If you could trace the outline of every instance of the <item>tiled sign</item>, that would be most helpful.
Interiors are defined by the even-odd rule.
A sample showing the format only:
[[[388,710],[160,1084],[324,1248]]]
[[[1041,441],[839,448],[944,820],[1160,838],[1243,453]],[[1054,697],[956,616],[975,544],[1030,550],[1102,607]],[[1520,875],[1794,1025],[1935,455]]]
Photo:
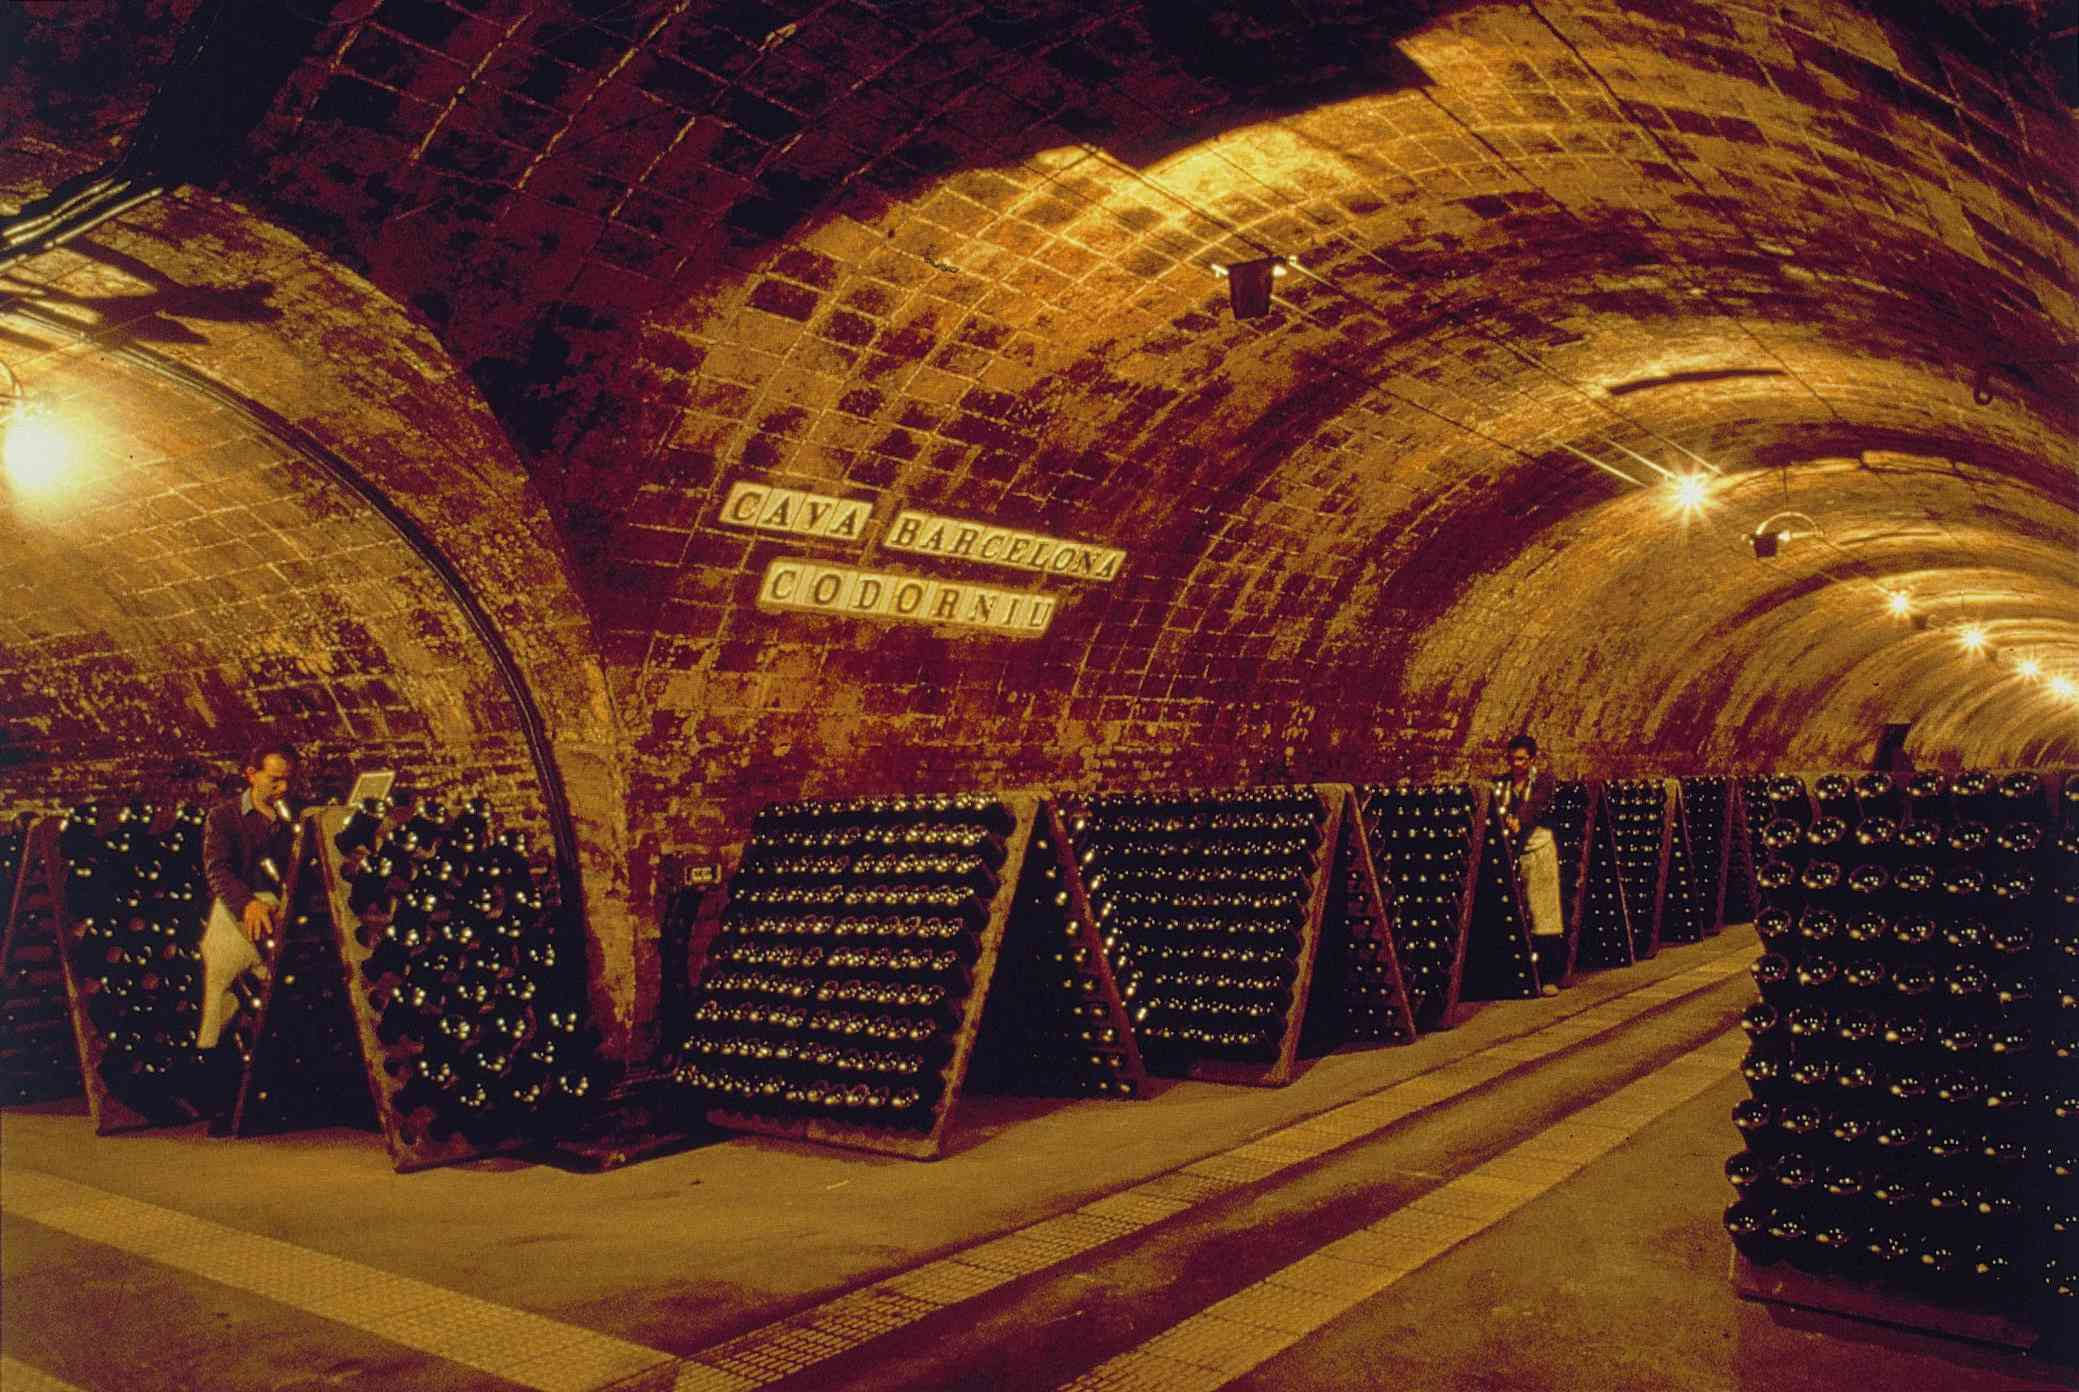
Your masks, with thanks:
[[[1058,604],[1055,596],[995,589],[985,586],[826,564],[805,558],[778,558],[768,563],[758,594],[761,607],[986,630],[1007,636],[1038,637],[1046,631]]]
[[[1127,554],[1122,550],[1050,537],[984,523],[907,510],[897,514],[883,542],[890,549],[976,561],[1058,577],[1109,582],[1117,576]]]

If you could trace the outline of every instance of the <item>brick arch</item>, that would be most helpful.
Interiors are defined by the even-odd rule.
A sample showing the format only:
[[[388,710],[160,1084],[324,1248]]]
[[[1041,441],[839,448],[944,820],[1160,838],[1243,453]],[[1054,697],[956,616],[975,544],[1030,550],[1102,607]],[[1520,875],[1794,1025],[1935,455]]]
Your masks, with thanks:
[[[1654,495],[1628,495],[1552,525],[1435,622],[1408,662],[1406,691],[1417,704],[1468,707],[1481,742],[1496,742],[1527,719],[1558,734],[1555,743],[1590,762],[1648,755],[1681,765],[1754,765],[1761,750],[1808,765],[1856,761],[1880,723],[1924,719],[1984,757],[2014,757],[2030,741],[2074,724],[2074,713],[2033,704],[2044,731],[2005,730],[1998,738],[1932,717],[2007,681],[2005,671],[1962,657],[1954,636],[1966,618],[2008,629],[2015,647],[2055,672],[2079,665],[2079,592],[2069,561],[2079,543],[2079,497],[2049,498],[2013,478],[1955,473],[1925,437],[1920,447],[1936,451],[1916,469],[1824,458],[1787,471],[1749,470],[1725,480],[1703,519],[1683,523]],[[1782,511],[1786,496],[1802,516],[1786,524],[1801,533],[1767,561],[1754,557],[1747,535]],[[1902,590],[1931,622],[1925,634],[1885,612],[1885,595]]]
[[[37,517],[17,498],[9,520],[40,554],[15,569],[30,624],[54,629],[21,651],[1,701],[36,731],[14,749],[41,761],[168,759],[179,749],[229,755],[257,732],[292,735],[329,757],[400,762],[420,786],[505,788],[512,814],[543,827],[593,930],[596,1002],[624,1039],[633,1014],[624,812],[610,698],[585,609],[573,591],[557,531],[482,400],[424,328],[362,278],[235,205],[205,194],[181,194],[10,273],[26,290],[5,315],[7,350],[29,390],[74,412],[106,461],[88,511]]]
[[[1479,600],[1603,512],[1621,488],[1573,452],[1686,448],[1737,473],[1926,444],[2050,501],[2005,508],[1997,549],[2068,534],[2069,369],[1999,372],[1990,406],[1971,399],[1981,359],[2031,359],[2073,337],[2072,228],[2041,173],[2073,162],[2070,110],[2018,41],[1993,42],[1955,5],[1906,25],[1844,0],[1789,9],[1449,3],[1266,17],[1260,6],[1043,1],[1006,20],[999,5],[873,6],[606,7],[552,2],[512,12],[399,0],[356,11],[282,90],[224,188],[324,246],[419,315],[486,395],[570,557],[625,743],[635,892],[663,850],[724,854],[761,799],[873,787],[1370,774],[1389,757],[1458,760],[1504,712],[1429,675],[1483,644]],[[744,474],[980,515],[1129,547],[1125,580],[1074,590],[1046,643],[974,642],[757,609],[755,576],[786,544],[713,525],[722,488]],[[1546,667],[1582,675],[1567,708],[1611,747],[1649,718],[1665,752],[1694,745],[1706,702],[1657,709],[1623,697],[1589,645],[1561,648],[1559,614],[1543,619]],[[1273,316],[1237,324],[1208,265],[1271,249],[1300,258]],[[1653,554],[1619,547],[1611,626],[1651,621]],[[1833,601],[1787,599],[1738,630],[1754,643]],[[1740,577],[1702,573],[1706,609],[1736,616],[1753,600]],[[1794,729],[1762,721],[1753,757],[1780,756]],[[1843,494],[1847,522],[1888,507]]]

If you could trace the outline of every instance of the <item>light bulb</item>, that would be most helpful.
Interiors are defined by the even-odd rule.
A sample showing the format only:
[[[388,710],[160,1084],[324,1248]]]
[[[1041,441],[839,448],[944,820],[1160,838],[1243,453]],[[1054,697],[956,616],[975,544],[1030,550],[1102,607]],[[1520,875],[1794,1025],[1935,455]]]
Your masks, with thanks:
[[[1702,510],[1709,498],[1708,481],[1703,475],[1687,474],[1676,477],[1672,482],[1675,505],[1686,513]]]
[[[1974,623],[1965,625],[1959,632],[1958,640],[1965,649],[1974,652],[1981,650],[1986,644],[1987,636],[1982,626]]]
[[[2079,687],[2069,678],[2062,676],[2057,676],[2050,679],[2049,687],[2052,692],[2063,699],[2071,700],[2079,696]]]
[[[51,416],[33,408],[18,410],[5,426],[4,460],[7,477],[17,489],[31,493],[49,491],[63,479],[73,459],[72,440]]]
[[[1911,605],[1910,598],[1904,591],[1893,591],[1888,598],[1888,607],[1891,614],[1902,617],[1909,614]]]
[[[2040,664],[2034,659],[2022,659],[2017,665],[2017,672],[2023,677],[2032,679],[2040,676],[2041,672]]]

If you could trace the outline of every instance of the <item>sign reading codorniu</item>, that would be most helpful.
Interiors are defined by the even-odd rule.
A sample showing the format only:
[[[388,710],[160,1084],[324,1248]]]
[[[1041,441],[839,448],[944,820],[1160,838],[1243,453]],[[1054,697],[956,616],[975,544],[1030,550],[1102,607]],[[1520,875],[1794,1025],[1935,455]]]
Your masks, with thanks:
[[[826,564],[803,558],[779,558],[769,562],[761,582],[758,602],[763,607],[912,622],[989,631],[1007,636],[1036,637],[1044,634],[1058,605],[1055,596],[1000,590],[985,586]]]
[[[882,542],[888,549],[976,561],[1053,576],[1109,582],[1117,576],[1127,553],[1118,549],[1050,537],[1002,527],[914,511],[899,511]]]

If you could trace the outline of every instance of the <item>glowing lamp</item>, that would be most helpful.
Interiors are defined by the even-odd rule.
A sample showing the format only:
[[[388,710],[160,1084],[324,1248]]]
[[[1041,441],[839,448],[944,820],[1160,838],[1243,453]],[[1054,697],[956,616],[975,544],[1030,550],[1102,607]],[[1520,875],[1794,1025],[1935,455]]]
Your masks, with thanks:
[[[0,449],[6,475],[13,487],[27,493],[47,492],[60,483],[68,472],[73,461],[72,441],[56,421],[43,412],[20,408],[6,421],[4,445]]]

